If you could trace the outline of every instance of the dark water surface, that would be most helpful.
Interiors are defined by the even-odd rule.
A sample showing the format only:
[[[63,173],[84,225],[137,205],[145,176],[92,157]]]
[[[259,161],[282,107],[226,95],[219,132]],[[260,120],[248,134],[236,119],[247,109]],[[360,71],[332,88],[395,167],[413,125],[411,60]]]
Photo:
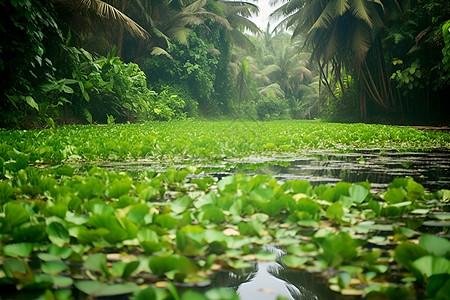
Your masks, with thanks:
[[[103,167],[130,172],[137,172],[147,169],[153,169],[160,171],[170,167],[175,168],[180,168],[190,165],[198,167],[203,172],[191,176],[196,177],[212,176],[219,179],[236,173],[253,174],[269,174],[281,180],[307,180],[314,185],[344,181],[352,183],[366,181],[371,182],[373,189],[384,189],[395,177],[411,177],[429,190],[450,189],[450,150],[446,149],[429,152],[402,152],[371,149],[348,153],[339,153],[328,151],[310,151],[287,156],[250,157],[239,159],[225,159],[218,163],[211,163],[206,160],[198,161],[165,162],[150,160],[142,160],[126,162],[107,162],[102,164]]]

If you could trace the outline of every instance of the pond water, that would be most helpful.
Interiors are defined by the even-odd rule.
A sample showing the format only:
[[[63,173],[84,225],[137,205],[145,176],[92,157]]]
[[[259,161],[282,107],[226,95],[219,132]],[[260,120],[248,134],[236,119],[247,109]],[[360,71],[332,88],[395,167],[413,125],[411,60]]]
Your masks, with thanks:
[[[370,181],[373,189],[384,189],[395,177],[411,177],[417,182],[421,183],[426,189],[431,190],[450,188],[450,150],[445,149],[431,152],[401,152],[370,149],[372,150],[361,150],[349,153],[339,153],[328,151],[313,151],[301,152],[294,156],[282,156],[250,157],[239,159],[225,159],[218,163],[210,163],[206,160],[200,161],[183,161],[175,163],[168,163],[152,160],[141,160],[126,162],[106,162],[102,164],[103,167],[130,172],[137,172],[147,169],[153,169],[161,171],[169,167],[181,168],[191,164],[203,171],[190,177],[198,177],[211,176],[219,179],[236,173],[253,174],[269,174],[281,180],[307,180],[314,185],[329,183],[334,184],[339,181],[354,182]]]
[[[188,176],[195,177],[211,176],[219,179],[236,173],[253,174],[269,174],[281,180],[297,179],[310,181],[313,185],[329,183],[334,184],[340,181],[353,182],[369,181],[374,191],[384,190],[395,177],[412,177],[415,181],[421,183],[427,190],[450,189],[450,150],[444,150],[429,152],[401,152],[370,149],[357,151],[350,153],[339,153],[328,151],[307,151],[294,156],[251,157],[240,159],[225,159],[218,163],[211,163],[204,161],[169,163],[164,163],[148,160],[123,163],[104,163],[103,167],[130,172],[138,172],[145,169],[153,169],[161,171],[167,168],[181,168],[192,164],[202,171]],[[328,289],[326,280],[312,273],[290,271],[277,262],[261,262],[254,264],[253,268],[246,270],[241,274],[236,274],[232,272],[219,272],[212,280],[214,286],[227,286],[236,290],[243,300],[274,300],[281,296],[285,299],[303,300],[324,299],[354,299],[350,297],[345,297]],[[281,250],[272,247],[279,257],[284,254]]]

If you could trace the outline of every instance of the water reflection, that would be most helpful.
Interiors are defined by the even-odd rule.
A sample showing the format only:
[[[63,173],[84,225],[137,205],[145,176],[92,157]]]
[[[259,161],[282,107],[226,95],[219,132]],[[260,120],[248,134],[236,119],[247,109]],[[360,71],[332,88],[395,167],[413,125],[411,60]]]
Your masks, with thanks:
[[[281,265],[281,256],[285,254],[284,251],[272,246],[265,246],[264,249],[277,253],[278,257],[274,262],[255,262],[253,268],[241,270],[239,274],[231,272],[220,272],[216,274],[212,280],[212,285],[232,288],[236,290],[242,300],[275,300],[279,299],[300,300],[314,300],[325,299],[330,300],[342,298],[340,294],[335,293],[327,288],[327,280],[322,277],[317,276],[313,273],[304,271],[293,271]]]
[[[267,164],[256,170],[252,170],[247,167],[259,162],[257,159],[251,159],[235,160],[233,167],[229,168],[229,173],[269,173],[280,179],[286,180],[290,179],[307,180],[313,184],[334,183],[339,181],[356,182],[369,181],[374,188],[384,188],[397,177],[411,177],[429,189],[436,190],[450,187],[450,150],[444,150],[433,152],[405,152],[370,150],[363,150],[353,153],[336,153],[324,151],[317,151],[305,152],[300,157],[284,158],[267,158]]]
[[[404,152],[373,150],[361,150],[351,153],[336,153],[328,151],[310,151],[298,153],[294,156],[251,157],[239,159],[225,159],[218,163],[211,163],[206,160],[196,161],[189,160],[174,162],[162,162],[158,160],[141,160],[126,162],[108,162],[100,165],[104,167],[132,173],[150,169],[163,172],[166,168],[182,168],[189,165],[193,165],[203,170],[202,174],[193,176],[212,176],[220,179],[235,173],[256,174],[269,174],[283,180],[293,179],[310,181],[313,185],[319,184],[334,183],[339,181],[356,182],[369,181],[374,189],[384,189],[395,177],[411,177],[428,189],[433,190],[450,188],[450,150],[443,149],[435,152]]]

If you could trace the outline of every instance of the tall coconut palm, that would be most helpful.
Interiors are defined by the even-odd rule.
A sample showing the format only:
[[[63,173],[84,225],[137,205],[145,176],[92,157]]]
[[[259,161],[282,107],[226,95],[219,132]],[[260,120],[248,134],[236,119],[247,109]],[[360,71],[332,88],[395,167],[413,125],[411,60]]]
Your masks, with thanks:
[[[91,45],[100,44],[100,47],[93,47],[95,52],[100,50],[102,46],[109,45],[109,47],[105,47],[106,52],[114,45],[123,38],[123,32],[125,31],[134,38],[144,40],[148,38],[149,34],[146,30],[123,12],[128,0],[114,1],[90,0],[54,0],[53,2],[59,16],[59,21],[62,27],[73,32],[80,43],[92,41]]]
[[[357,74],[361,82],[361,100],[360,104],[362,117],[366,117],[366,99],[370,99],[381,108],[385,110],[394,109],[395,101],[385,69],[380,33],[384,25],[385,11],[384,0],[292,0],[287,2],[274,12],[274,16],[287,16],[281,24],[292,28],[294,36],[302,34],[306,36],[306,43],[312,48],[312,58],[318,63],[322,78],[330,89],[331,83],[326,81],[328,77],[326,73],[329,69],[343,89],[342,80],[342,69]]]
[[[258,14],[259,10],[258,6],[252,3],[243,1],[236,1],[216,0],[217,4],[218,4],[229,23],[233,29],[230,33],[231,35],[231,40],[234,45],[243,49],[248,50],[255,51],[255,46],[248,37],[245,33],[246,30],[254,34],[260,33],[258,26],[249,19],[253,14]]]
[[[124,41],[128,43],[133,50],[130,56],[133,61],[140,56],[151,53],[169,55],[165,51],[170,43],[174,41],[187,44],[187,37],[194,26],[202,24],[208,19],[214,19],[230,30],[232,30],[227,20],[217,15],[207,11],[204,7],[208,0],[151,0],[147,1],[135,0],[54,0],[55,5],[68,27],[74,31],[86,42],[91,36],[97,45],[100,38],[111,45],[117,45],[118,55],[122,53]],[[127,35],[123,36],[125,31]]]

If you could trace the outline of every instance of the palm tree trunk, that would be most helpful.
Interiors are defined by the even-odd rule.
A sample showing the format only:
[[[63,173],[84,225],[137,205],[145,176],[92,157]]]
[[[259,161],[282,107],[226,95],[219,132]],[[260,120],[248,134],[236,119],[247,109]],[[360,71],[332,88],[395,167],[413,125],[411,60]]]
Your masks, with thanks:
[[[117,45],[117,51],[116,55],[121,58],[122,56],[123,44],[124,30],[123,26],[120,26],[119,33],[119,35]],[[126,0],[122,0],[121,2],[121,6],[120,11],[124,13],[125,12],[126,4],[127,4]]]

